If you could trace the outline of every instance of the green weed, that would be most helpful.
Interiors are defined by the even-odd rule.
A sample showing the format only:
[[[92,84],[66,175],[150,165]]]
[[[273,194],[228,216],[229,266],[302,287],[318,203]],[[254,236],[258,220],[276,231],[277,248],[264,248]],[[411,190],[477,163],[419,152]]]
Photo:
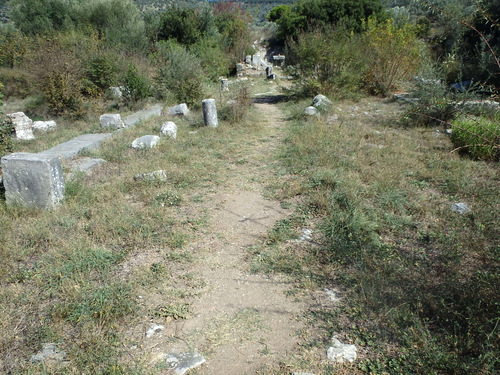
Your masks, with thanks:
[[[473,158],[479,160],[500,160],[500,115],[496,118],[490,119],[482,117],[477,119],[459,118],[453,122],[452,133],[451,139],[454,145],[459,152],[470,155]]]

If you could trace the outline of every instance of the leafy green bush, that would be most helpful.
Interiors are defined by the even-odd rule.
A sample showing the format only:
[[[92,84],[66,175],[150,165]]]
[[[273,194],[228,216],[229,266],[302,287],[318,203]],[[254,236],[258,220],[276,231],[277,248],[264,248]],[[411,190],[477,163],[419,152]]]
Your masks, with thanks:
[[[102,54],[90,58],[88,61],[84,62],[85,66],[84,79],[85,77],[85,92],[91,96],[99,96],[107,89],[115,84],[117,79],[118,66],[115,62],[114,58],[108,55]]]
[[[146,42],[145,25],[139,9],[133,0],[90,0],[92,1],[79,2],[73,7],[72,11],[78,15],[78,19],[75,25],[80,29],[84,29],[89,26],[97,31],[107,44],[114,47],[120,45],[138,50],[146,49]]]
[[[151,93],[150,83],[147,77],[143,73],[139,72],[135,64],[131,64],[128,69],[124,78],[125,84],[124,97],[127,101],[134,102],[142,99],[146,99]]]
[[[327,29],[323,31],[317,30],[301,33],[296,40],[289,43],[287,54],[289,58],[289,62],[295,66],[294,73],[297,79],[293,90],[298,97],[311,97],[321,93],[332,93],[339,97],[349,97],[358,96],[363,85],[364,73],[367,69],[368,63],[358,51],[363,47],[359,35],[351,35],[342,27]]]
[[[162,15],[162,21],[158,36],[160,40],[176,39],[180,44],[189,45],[194,44],[202,35],[203,33],[197,12],[193,9],[185,8],[181,8],[174,6]]]
[[[190,52],[198,57],[204,72],[208,79],[215,81],[222,76],[228,76],[230,72],[231,60],[224,52],[223,47],[217,38],[208,38],[208,37],[199,40],[189,48]]]
[[[0,157],[5,155],[12,151],[12,136],[14,132],[14,129],[11,122],[5,117],[0,110]],[[3,86],[0,81],[0,108],[3,104],[2,100],[3,96],[2,92]]]
[[[384,22],[379,22],[374,18],[369,18],[365,24],[365,33],[367,53],[368,57],[371,62],[369,70],[366,77],[366,83],[369,90],[377,94],[387,95],[399,82],[412,76],[418,69],[423,60],[424,52],[424,45],[417,39],[414,28],[408,24],[398,27],[395,25],[394,20],[390,19]]]
[[[145,26],[139,10],[133,0],[89,0],[85,1],[71,0],[12,0],[10,4],[10,17],[21,31],[28,35],[47,35],[56,31],[63,31],[78,30],[85,33],[91,30],[97,31],[100,38],[110,45],[121,45],[138,49],[142,49],[146,47]]]
[[[384,14],[384,8],[380,0],[300,0],[292,7],[285,6],[281,5],[273,9],[269,14],[268,18],[274,21],[278,26],[278,37],[284,40],[295,37],[301,32],[310,30],[319,27],[331,26],[342,24],[347,28],[359,33],[362,29],[362,21],[370,16],[374,15],[382,18]]]
[[[80,62],[72,53],[61,44],[57,38],[52,39],[40,40],[29,62],[29,66],[32,66],[35,77],[34,86],[42,93],[51,113],[57,115],[81,116],[83,114],[82,73]]]
[[[452,141],[455,147],[461,152],[470,155],[472,158],[482,160],[500,160],[500,115],[492,119],[481,117],[475,119],[469,118],[459,118],[453,122]]]
[[[23,33],[30,35],[45,34],[54,30],[63,30],[69,28],[73,23],[74,12],[71,11],[76,2],[75,0],[61,1],[63,0],[13,0],[9,3],[10,9],[9,16]]]
[[[178,101],[192,104],[199,101],[203,95],[203,89],[204,73],[202,68],[200,59],[185,48],[175,43],[165,43],[159,42],[162,49],[161,55],[163,59],[163,63],[158,70],[158,78],[157,78],[159,94],[164,97],[169,93],[173,94]]]

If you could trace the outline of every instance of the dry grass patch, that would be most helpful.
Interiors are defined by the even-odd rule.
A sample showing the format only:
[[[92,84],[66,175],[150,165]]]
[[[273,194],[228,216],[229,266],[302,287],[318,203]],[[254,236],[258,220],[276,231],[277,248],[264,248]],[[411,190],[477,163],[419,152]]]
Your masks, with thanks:
[[[470,371],[488,373],[498,366],[498,339],[495,335],[499,310],[498,299],[498,273],[499,172],[497,164],[463,159],[451,152],[453,147],[448,137],[432,128],[401,129],[396,125],[403,108],[396,103],[365,99],[355,103],[336,103],[332,112],[323,114],[319,120],[304,118],[296,108],[291,110],[292,121],[281,155],[284,169],[290,174],[281,178],[286,185],[280,194],[284,198],[299,194],[304,205],[299,206],[301,217],[320,219],[317,227],[323,234],[321,250],[313,245],[306,255],[301,251],[288,253],[283,245],[257,252],[260,259],[265,255],[261,269],[283,271],[316,279],[319,285],[335,283],[347,287],[346,304],[340,308],[322,310],[316,314],[316,322],[327,327],[321,341],[310,341],[310,345],[325,348],[332,335],[342,333],[359,345],[367,354],[356,367],[363,372],[380,373],[439,372]],[[451,211],[451,203],[465,201],[474,210],[470,215],[460,215]],[[322,368],[323,373],[337,373],[329,364]],[[272,231],[269,238],[277,238]]]

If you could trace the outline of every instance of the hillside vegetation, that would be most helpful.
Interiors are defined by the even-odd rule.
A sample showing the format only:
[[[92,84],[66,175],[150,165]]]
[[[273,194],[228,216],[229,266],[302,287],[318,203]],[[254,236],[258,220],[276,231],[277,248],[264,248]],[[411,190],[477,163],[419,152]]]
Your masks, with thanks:
[[[24,111],[33,119],[57,119],[58,130],[38,135],[35,141],[15,140],[11,123],[0,113],[0,157],[13,152],[39,152],[81,134],[102,131],[97,127],[101,113],[131,113],[157,101],[167,106],[187,102],[192,117],[176,119],[179,138],[148,151],[131,150],[130,141],[143,134],[158,134],[162,119],[152,119],[117,134],[100,149],[85,155],[107,160],[93,175],[77,174],[66,181],[66,199],[57,211],[43,211],[8,206],[0,198],[0,372],[8,374],[165,374],[168,370],[144,344],[144,325],[154,321],[172,327],[171,343],[197,346],[196,334],[184,343],[176,326],[197,317],[193,305],[207,291],[204,267],[218,268],[206,261],[224,237],[210,222],[224,206],[225,187],[263,190],[274,205],[290,212],[268,229],[264,240],[235,247],[246,253],[237,260],[247,273],[253,272],[288,285],[287,298],[306,304],[296,347],[285,353],[271,353],[267,346],[257,354],[263,363],[255,373],[270,375],[309,372],[320,374],[489,374],[500,373],[500,119],[497,100],[500,86],[500,8],[496,0],[391,0],[339,0],[176,2],[117,0],[9,0],[9,22],[0,25],[0,111]],[[204,337],[204,356],[214,356],[221,343],[261,340],[256,332],[265,331],[266,325],[252,309],[230,321],[213,320]],[[275,69],[278,80],[266,80],[262,73],[246,65],[244,78],[238,76],[235,67],[262,45],[286,55],[286,67]],[[358,346],[358,360],[338,366],[324,358],[332,336]],[[217,129],[202,127],[201,99],[216,98],[220,123]],[[65,352],[65,361],[38,362],[30,359],[48,342]],[[319,106],[318,116],[305,116],[303,111],[317,94],[327,95],[333,103]],[[134,181],[134,174],[163,169],[168,181]],[[253,96],[262,108],[273,109],[272,123],[252,105]],[[317,302],[324,291],[336,291],[338,302]],[[220,76],[231,79],[230,92],[220,91]],[[113,98],[108,88],[119,85],[125,95]],[[471,210],[458,214],[455,203],[466,203]],[[312,233],[306,242],[301,234],[307,228]],[[203,366],[192,373],[206,373]]]

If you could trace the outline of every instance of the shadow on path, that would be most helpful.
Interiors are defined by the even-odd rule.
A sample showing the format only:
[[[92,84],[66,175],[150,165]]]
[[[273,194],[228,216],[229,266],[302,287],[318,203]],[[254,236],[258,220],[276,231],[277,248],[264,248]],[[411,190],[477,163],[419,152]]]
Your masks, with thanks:
[[[286,101],[288,100],[288,96],[280,94],[275,94],[277,95],[263,95],[256,97],[253,98],[253,103],[261,104],[265,103],[266,104],[274,104]]]

